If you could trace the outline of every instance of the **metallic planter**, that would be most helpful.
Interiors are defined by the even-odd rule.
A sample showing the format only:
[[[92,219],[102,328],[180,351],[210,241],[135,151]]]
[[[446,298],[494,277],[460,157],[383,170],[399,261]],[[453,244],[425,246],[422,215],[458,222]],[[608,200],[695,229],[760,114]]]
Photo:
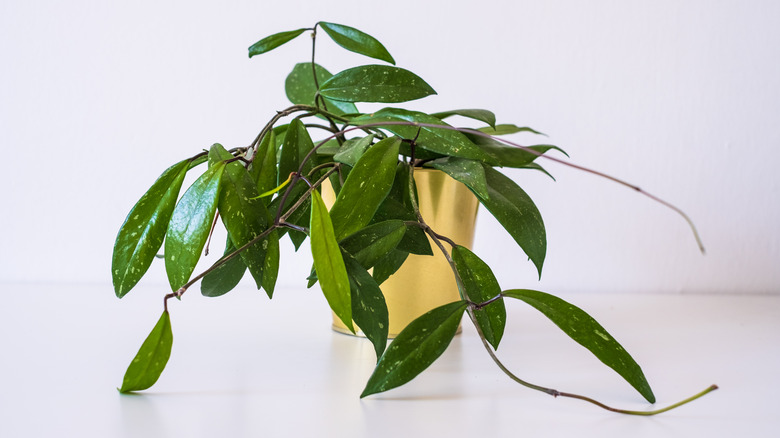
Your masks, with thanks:
[[[381,285],[387,304],[389,313],[389,337],[394,337],[408,324],[422,314],[440,305],[459,300],[459,295],[451,268],[437,246],[430,241],[435,256],[423,256],[411,254],[401,268]],[[424,219],[436,233],[449,237],[458,244],[471,249],[473,241],[476,218],[479,202],[466,186],[437,170],[416,168],[414,172],[420,210]],[[352,334],[334,314],[333,321],[333,329],[339,332]],[[334,196],[331,188],[323,186],[323,195],[327,203],[333,204]],[[443,243],[447,249],[451,249],[448,243]]]

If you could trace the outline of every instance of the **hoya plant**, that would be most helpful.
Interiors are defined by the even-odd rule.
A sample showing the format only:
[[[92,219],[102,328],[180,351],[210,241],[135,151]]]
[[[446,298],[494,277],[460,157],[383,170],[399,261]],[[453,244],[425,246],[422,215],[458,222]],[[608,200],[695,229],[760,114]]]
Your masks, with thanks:
[[[546,232],[540,212],[525,191],[498,169],[517,168],[546,172],[536,161],[540,156],[601,175],[646,194],[628,183],[547,155],[551,151],[564,152],[553,145],[521,146],[501,136],[537,130],[513,124],[498,124],[493,112],[482,109],[455,109],[429,114],[393,105],[437,94],[427,82],[412,72],[395,66],[395,60],[381,42],[354,27],[320,21],[312,27],[277,33],[249,46],[249,58],[271,51],[305,33],[312,34],[311,61],[295,65],[283,84],[291,105],[273,114],[250,144],[228,148],[218,143],[168,167],[131,209],[116,238],[112,261],[113,287],[119,299],[135,288],[161,250],[172,293],[166,293],[161,317],[128,367],[119,392],[144,391],[157,381],[169,359],[173,340],[168,302],[172,298],[180,299],[199,281],[201,294],[214,298],[234,289],[248,270],[258,289],[273,297],[280,263],[280,239],[289,239],[297,250],[308,237],[314,264],[307,285],[318,283],[333,313],[354,333],[358,328],[375,347],[377,364],[360,397],[386,391],[409,382],[437,359],[450,344],[464,316],[475,328],[493,362],[516,383],[551,395],[577,398],[620,413],[651,415],[676,407],[714,390],[715,386],[667,408],[648,411],[617,410],[590,398],[539,386],[518,378],[494,355],[502,341],[506,322],[505,300],[518,300],[536,309],[623,378],[649,403],[656,399],[639,365],[608,331],[581,309],[548,293],[525,289],[502,289],[488,265],[473,252],[434,230],[419,211],[414,175],[419,168],[434,168],[465,185],[522,249],[541,276],[546,253]],[[450,265],[461,299],[435,308],[410,323],[388,346],[388,313],[381,284],[413,254],[431,255],[440,251]],[[378,61],[333,74],[314,60],[320,30],[345,49]],[[212,233],[220,221],[228,233],[223,255],[205,271],[192,275]],[[472,120],[477,129],[452,126],[444,121],[455,115]],[[321,188],[327,181],[337,195],[330,209],[322,199]],[[356,104],[373,102],[391,105],[370,113],[361,112]],[[198,171],[197,179],[181,194],[186,175]]]

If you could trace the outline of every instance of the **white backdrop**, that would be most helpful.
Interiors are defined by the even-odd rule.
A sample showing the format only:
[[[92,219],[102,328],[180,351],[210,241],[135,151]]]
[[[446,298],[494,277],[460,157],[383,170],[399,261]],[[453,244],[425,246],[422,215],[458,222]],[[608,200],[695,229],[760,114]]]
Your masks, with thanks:
[[[30,0],[0,2],[0,146],[3,151],[0,282],[110,282],[110,257],[116,232],[133,203],[168,165],[218,141],[228,146],[246,145],[275,111],[287,105],[282,82],[294,63],[308,60],[310,44],[305,36],[271,53],[248,60],[246,48],[268,34],[313,25],[318,19],[351,25],[372,34],[385,44],[400,66],[420,74],[440,95],[407,105],[427,111],[474,107],[494,110],[501,122],[531,126],[551,136],[537,141],[558,144],[570,153],[573,161],[627,179],[685,209],[698,225],[709,254],[701,257],[684,221],[668,210],[624,188],[552,163],[546,165],[558,182],[532,172],[508,172],[536,200],[547,225],[549,248],[541,283],[520,250],[486,213],[479,218],[475,251],[492,266],[503,287],[539,288],[551,292],[602,291],[629,292],[780,293],[780,178],[774,168],[780,161],[780,26],[780,3],[771,1],[439,1],[349,2],[299,1],[150,1],[118,2]],[[373,61],[344,51],[323,37],[318,47],[318,61],[332,71]],[[303,250],[299,255],[283,254],[282,285],[302,285],[311,261]],[[143,281],[164,283],[161,264]]]

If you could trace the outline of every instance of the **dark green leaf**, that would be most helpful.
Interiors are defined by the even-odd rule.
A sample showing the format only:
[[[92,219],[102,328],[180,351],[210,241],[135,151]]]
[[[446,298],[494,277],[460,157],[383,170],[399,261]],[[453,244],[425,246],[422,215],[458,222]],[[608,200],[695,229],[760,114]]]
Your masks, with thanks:
[[[494,275],[488,265],[465,247],[457,246],[452,250],[451,255],[456,267],[458,274],[462,280],[465,293],[469,300],[478,303],[482,303],[501,295],[501,289]],[[503,299],[499,299],[473,312],[481,330],[488,342],[497,349],[504,332],[506,321],[506,311]]]
[[[389,220],[370,225],[348,236],[340,241],[340,246],[354,257],[365,269],[369,269],[378,261],[384,257],[397,246],[403,237],[406,231],[406,227],[402,221],[394,220]]]
[[[351,290],[352,314],[353,319],[373,345],[378,359],[384,351],[387,343],[389,324],[388,311],[383,293],[373,278],[359,262],[347,252],[342,251],[343,257],[347,271]]]
[[[442,120],[449,117],[456,115],[484,122],[494,128],[496,123],[496,118],[494,113],[488,110],[480,109],[459,109],[443,112],[435,113],[431,115]]]
[[[422,113],[396,108],[383,108],[375,113],[352,118],[351,125],[358,125],[387,122],[409,122],[409,125],[393,125],[381,126],[381,129],[387,130],[405,139],[412,139],[416,137],[418,146],[429,151],[451,156],[477,160],[484,160],[490,157],[469,140],[466,136],[459,132],[451,129],[416,125],[421,124],[449,127],[446,123],[435,117]]]
[[[555,323],[563,331],[575,341],[586,348],[605,364],[614,370],[630,384],[650,403],[655,403],[655,397],[640,367],[630,355],[595,319],[579,308],[557,297],[538,291],[516,289],[503,292],[504,296],[519,299],[534,307]]]
[[[315,267],[322,290],[332,310],[346,326],[354,333],[352,322],[352,312],[349,280],[343,258],[335,236],[333,227],[326,207],[318,191],[313,191],[311,195],[312,203],[310,225],[311,248]]]
[[[374,138],[373,134],[365,137],[347,140],[333,157],[334,160],[348,165],[353,168],[359,159],[371,144]]]
[[[373,222],[377,223],[389,220],[417,221],[412,202],[412,196],[417,198],[416,189],[413,196],[409,184],[410,174],[410,166],[405,163],[398,163],[396,170],[396,175],[390,192],[377,210],[374,217]],[[410,253],[422,255],[434,255],[428,237],[420,227],[413,225],[409,225],[403,239],[398,245],[398,249]],[[396,271],[397,267],[389,273],[391,274]],[[395,264],[388,264],[389,268]]]
[[[541,215],[530,197],[516,184],[510,179],[489,166],[485,166],[486,180],[488,187],[489,198],[483,198],[477,195],[480,201],[509,233],[528,256],[537,268],[540,277],[546,253],[546,232]]]
[[[446,173],[451,177],[467,186],[475,193],[482,197],[487,198],[489,197],[484,169],[481,163],[476,161],[454,157],[445,157],[427,163],[434,168],[442,171]]]
[[[166,309],[163,313],[153,329],[143,343],[141,347],[129,366],[124,376],[122,385],[119,391],[124,393],[143,390],[149,388],[157,381],[165,367],[170,356],[173,339],[169,314]]]
[[[315,64],[315,68],[317,73],[317,82],[315,85],[312,63],[298,63],[287,77],[285,84],[285,89],[287,97],[292,103],[315,106],[315,98],[317,91],[317,84],[322,84],[333,76],[330,72],[320,65]],[[350,114],[359,113],[356,107],[353,103],[334,100],[325,98],[326,110],[337,115]]]
[[[272,50],[288,42],[303,33],[308,29],[303,28],[295,30],[277,33],[262,39],[248,48],[249,58]]]
[[[279,237],[277,230],[273,230],[264,242],[267,240],[268,244],[264,261],[262,282],[262,286],[266,291],[270,298],[273,294],[278,277],[280,258]]]
[[[165,241],[165,263],[166,271],[172,290],[176,291],[188,281],[198,261],[210,231],[217,207],[222,176],[225,169],[224,162],[220,162],[208,168],[193,184],[185,193],[176,206],[169,224]]]
[[[479,128],[479,131],[491,135],[505,135],[517,133],[522,132],[528,132],[539,135],[547,135],[528,127],[520,127],[513,124],[503,124],[495,125],[495,120],[492,124],[488,122],[490,127]]]
[[[332,23],[324,22],[320,22],[319,25],[336,43],[347,50],[373,58],[385,61],[391,64],[395,64],[395,61],[383,45],[377,40],[371,36],[357,29],[348,26]]]
[[[112,259],[112,278],[116,295],[120,298],[129,292],[138,282],[148,269],[163,241],[183,181],[190,164],[188,159],[172,166],[165,171],[161,175],[130,211],[119,231],[115,242]]]
[[[297,172],[308,153],[315,147],[304,125],[300,119],[294,119],[290,124],[285,136],[281,149],[281,155],[279,161],[279,171],[277,181],[277,185],[282,183],[288,178],[291,173]],[[309,160],[301,169],[304,174],[313,168],[312,164]]]
[[[375,262],[374,265],[372,275],[375,280],[378,284],[381,284],[396,272],[397,272],[406,260],[409,255],[406,251],[395,249],[390,252],[384,257]]]
[[[205,276],[201,281],[201,291],[202,295],[210,297],[215,297],[223,295],[235,288],[239,283],[246,271],[246,266],[240,256],[236,256],[226,262]],[[223,257],[228,255],[237,250],[228,236],[226,246]]]
[[[275,135],[272,129],[263,139],[258,147],[257,154],[250,169],[250,174],[256,185],[258,193],[262,194],[271,190],[277,187],[277,152]],[[268,196],[263,199],[266,205],[271,201],[272,197]]]
[[[340,240],[365,226],[370,222],[376,211],[392,187],[397,162],[400,139],[394,137],[382,140],[367,150],[361,157],[347,178],[339,193],[330,213],[337,239]]]
[[[272,224],[272,220],[263,200],[259,196],[256,185],[243,165],[236,160],[227,164],[222,179],[222,187],[218,205],[221,219],[226,228],[235,247],[240,248],[256,238],[267,230]],[[262,288],[265,266],[265,260],[269,253],[274,251],[278,252],[278,242],[274,243],[275,239],[270,236],[266,236],[240,253],[241,257],[254,279],[258,289]],[[218,144],[214,144],[209,153],[211,159],[231,159],[231,154]],[[266,293],[271,297],[273,291],[266,289]]]
[[[286,222],[301,227],[308,227],[310,218],[310,198],[306,196],[299,207],[287,218]],[[308,188],[305,182],[299,181],[293,188],[290,195],[286,201],[282,213],[287,212],[300,198],[305,196]],[[287,232],[297,251],[302,243],[308,236],[303,232],[286,228],[280,229],[279,237],[283,237]],[[270,203],[268,208],[270,213],[275,215],[283,197],[279,196]]]
[[[381,65],[366,65],[345,70],[336,74],[328,80],[320,84],[320,94],[334,100],[350,102],[378,102],[393,103],[404,102],[419,99],[436,93],[426,82],[412,72],[396,67]]]
[[[527,147],[535,152],[502,143],[497,140],[483,137],[473,134],[467,134],[467,137],[475,143],[480,149],[486,153],[489,158],[482,161],[493,166],[520,168],[526,167],[540,156],[550,150],[556,150],[566,155],[565,151],[553,145],[536,145]]]
[[[455,335],[463,314],[467,306],[466,301],[457,301],[436,308],[415,319],[395,338],[380,359],[360,398],[373,394],[386,391],[407,383],[427,368],[444,352]]]

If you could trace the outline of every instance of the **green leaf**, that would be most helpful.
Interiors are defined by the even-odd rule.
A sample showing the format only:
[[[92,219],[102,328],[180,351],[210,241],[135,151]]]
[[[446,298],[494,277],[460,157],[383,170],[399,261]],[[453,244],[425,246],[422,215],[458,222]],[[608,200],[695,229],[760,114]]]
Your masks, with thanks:
[[[378,261],[384,257],[397,246],[403,237],[406,231],[406,227],[402,221],[396,220],[391,220],[370,225],[348,236],[339,242],[340,246],[354,257],[365,269],[369,269]]]
[[[219,199],[218,207],[222,221],[235,247],[240,248],[249,243],[268,229],[272,224],[272,219],[263,201],[259,196],[256,184],[252,179],[244,166],[237,161],[227,163],[222,179],[222,187]],[[253,277],[258,289],[262,287],[265,268],[265,261],[270,252],[278,252],[278,243],[274,236],[265,236],[264,238],[248,247],[239,254]],[[210,158],[227,160],[233,157],[219,144],[214,144],[209,152]],[[266,289],[266,293],[271,297],[273,291]]]
[[[122,393],[144,390],[150,387],[157,381],[165,367],[170,356],[173,339],[169,314],[166,309],[144,342],[125,373],[120,391]]]
[[[277,33],[262,39],[248,48],[250,58],[257,55],[270,51],[286,43],[295,38],[308,29],[303,28],[295,30]]]
[[[467,304],[465,301],[457,301],[436,308],[424,314],[413,321],[400,333],[390,345],[380,359],[363,392],[361,398],[400,386],[408,382],[418,375],[434,362],[446,349],[456,333]]]
[[[427,163],[434,168],[442,171],[446,173],[451,177],[467,186],[475,193],[482,197],[487,198],[489,197],[484,169],[481,163],[476,161],[454,157],[445,157]]]
[[[518,299],[523,301],[540,311],[576,342],[585,347],[606,365],[613,369],[638,391],[648,402],[653,403],[657,401],[640,367],[630,355],[595,319],[579,308],[557,297],[539,291],[515,289],[503,292],[504,296]]]
[[[201,281],[201,294],[208,297],[215,297],[223,295],[232,290],[237,286],[245,273],[247,268],[240,256],[236,256],[226,262],[205,276]],[[223,257],[228,255],[237,250],[228,236],[226,246]]]
[[[346,326],[354,333],[352,322],[352,312],[349,280],[343,258],[335,236],[333,227],[326,207],[318,191],[312,191],[311,196],[312,202],[310,226],[311,249],[315,267],[322,290],[332,310]]]
[[[178,163],[165,170],[161,175],[130,211],[119,231],[115,242],[112,259],[112,277],[116,296],[121,298],[135,286],[148,269],[162,243],[185,176],[190,164],[189,159]]]
[[[473,302],[482,303],[501,295],[501,289],[494,275],[488,265],[465,247],[457,246],[450,252],[457,271],[462,281],[466,296]],[[506,321],[506,311],[503,299],[499,299],[480,309],[474,310],[474,315],[481,330],[488,342],[497,349],[504,332]]]
[[[265,193],[277,187],[277,152],[275,135],[272,129],[263,139],[258,148],[257,153],[250,168],[250,174],[256,185],[258,193]],[[264,198],[266,205],[271,201],[271,195]]]
[[[525,168],[542,154],[550,150],[556,150],[567,156],[566,152],[554,145],[540,145],[528,146],[528,148],[540,154],[536,154],[524,149],[502,143],[496,140],[472,134],[467,134],[467,137],[483,151],[486,153],[489,158],[482,161],[493,166],[520,168]]]
[[[371,144],[374,138],[374,134],[365,137],[347,140],[342,146],[338,152],[333,156],[333,160],[346,164],[351,167],[354,167],[359,159]]]
[[[417,218],[412,203],[412,196],[417,197],[416,189],[413,195],[409,184],[411,166],[405,163],[398,163],[396,170],[396,175],[390,192],[375,213],[373,222],[377,223],[389,220],[411,221],[416,222]],[[420,227],[413,225],[409,225],[403,239],[398,245],[398,249],[410,253],[422,255],[434,255],[428,237]],[[396,264],[392,263],[386,267],[392,267]],[[396,271],[397,267],[389,273],[391,274]],[[405,256],[401,261],[405,260]]]
[[[546,232],[541,215],[532,200],[520,187],[507,177],[489,166],[484,165],[488,188],[489,198],[477,196],[480,201],[509,233],[535,265],[540,277],[546,253]]]
[[[373,37],[357,29],[348,26],[332,23],[324,22],[320,22],[319,25],[336,43],[347,50],[373,58],[385,61],[391,64],[395,64],[395,61],[383,45]]]
[[[492,123],[488,123],[491,127],[485,127],[477,129],[484,133],[491,135],[505,135],[517,133],[522,132],[528,132],[539,135],[547,135],[528,127],[520,127],[516,125],[512,124],[503,124],[495,125],[495,121]]]
[[[432,116],[442,120],[449,117],[456,115],[484,122],[494,128],[496,124],[496,117],[494,113],[488,110],[480,109],[459,109],[431,114]]]
[[[297,172],[307,155],[314,147],[312,140],[307,131],[303,123],[300,119],[294,119],[290,124],[285,136],[281,149],[281,155],[279,161],[279,169],[277,181],[277,185],[281,184],[288,178],[291,173]],[[308,161],[301,170],[304,174],[313,168],[311,161]]]
[[[476,160],[484,160],[490,157],[470,141],[464,134],[451,129],[417,125],[417,124],[436,125],[449,127],[449,125],[437,118],[423,113],[396,108],[384,108],[374,113],[353,118],[350,124],[357,126],[365,124],[388,122],[408,122],[408,125],[394,125],[380,126],[381,129],[389,131],[405,139],[412,139],[417,138],[416,142],[419,147],[430,151],[445,155]]]
[[[285,83],[285,89],[287,97],[292,103],[315,106],[315,97],[318,91],[314,79],[313,70],[310,62],[296,64],[292,71],[287,77]],[[337,115],[350,114],[358,113],[356,106],[350,102],[344,102],[325,98],[325,103],[327,111]],[[321,85],[333,76],[330,72],[320,65],[315,64],[317,79],[317,83]]]
[[[400,139],[393,137],[380,141],[367,150],[361,157],[345,181],[331,210],[330,216],[333,222],[336,238],[340,240],[362,228],[370,222],[376,211],[392,187],[397,162]]]
[[[222,176],[225,169],[224,162],[220,162],[208,168],[193,184],[185,193],[176,206],[169,224],[165,241],[165,263],[166,271],[172,290],[176,291],[188,281],[198,261],[210,231],[217,207]]]
[[[374,346],[378,360],[386,348],[389,328],[389,319],[387,306],[382,291],[372,277],[360,263],[347,252],[342,251],[343,257],[348,274],[351,292],[352,316],[355,322]]]
[[[382,284],[385,281],[392,275],[397,272],[409,256],[409,252],[397,249],[390,252],[384,257],[375,262],[374,265],[372,275],[375,280],[378,284]]]
[[[339,72],[325,82],[320,84],[320,94],[334,100],[350,102],[380,102],[393,103],[404,102],[419,99],[436,93],[426,82],[410,71],[396,67],[381,65],[364,65]]]

